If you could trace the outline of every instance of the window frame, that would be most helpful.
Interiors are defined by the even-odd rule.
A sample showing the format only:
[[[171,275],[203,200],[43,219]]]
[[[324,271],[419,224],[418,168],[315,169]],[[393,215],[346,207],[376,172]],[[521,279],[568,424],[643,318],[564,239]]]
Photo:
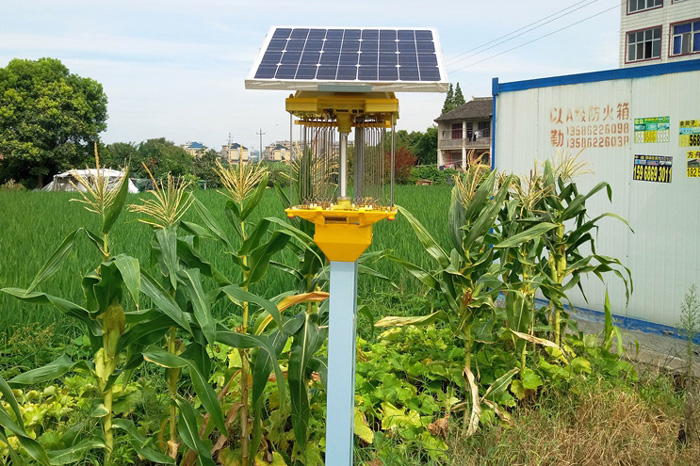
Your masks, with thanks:
[[[487,120],[488,121],[478,121],[477,124],[477,131],[479,131],[480,137],[483,138],[490,138],[491,136],[491,122]]]
[[[680,36],[683,34],[674,34],[674,27],[686,24],[691,24],[691,35],[700,34],[700,28],[696,31],[692,29],[694,23],[700,22],[700,17],[692,19],[680,21],[673,23],[669,24],[669,38],[668,57],[671,58],[688,56],[700,54],[700,50],[696,51],[692,51],[693,42],[693,38],[691,37],[691,51],[687,53],[674,54],[673,51],[675,38],[677,35]]]
[[[630,0],[627,0],[626,3],[627,15],[630,15],[640,13],[657,9],[662,8],[663,8],[664,4],[664,1],[662,0],[661,1],[660,5],[657,5],[649,8],[639,9],[632,11],[630,9]],[[643,1],[647,1],[649,0],[645,0]]]
[[[452,123],[451,126],[451,139],[463,139],[464,136],[463,131],[463,125],[460,121],[460,123]],[[455,135],[459,135],[456,138]]]
[[[636,63],[658,60],[661,60],[663,41],[663,23],[655,26],[650,27],[646,27],[641,29],[626,31],[625,36],[625,64]],[[659,28],[659,56],[657,57],[630,60],[629,53],[629,48],[630,44],[629,37],[632,33],[645,32],[649,30],[654,30]]]

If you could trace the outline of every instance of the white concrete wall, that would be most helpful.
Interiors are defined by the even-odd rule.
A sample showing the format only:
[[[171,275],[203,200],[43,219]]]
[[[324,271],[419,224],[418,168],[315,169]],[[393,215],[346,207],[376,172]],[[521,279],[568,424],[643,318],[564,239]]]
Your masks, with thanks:
[[[700,0],[663,0],[663,7],[632,13],[628,13],[629,0],[621,4],[620,42],[619,65],[621,67],[645,65],[700,58],[700,54],[695,54],[679,56],[671,56],[671,24],[684,21],[700,18]],[[660,59],[646,61],[626,63],[627,32],[656,27],[662,25],[661,38],[661,54]]]
[[[692,283],[700,285],[700,178],[687,177],[687,151],[700,148],[681,147],[679,141],[679,121],[700,119],[700,70],[632,79],[621,79],[511,91],[501,91],[496,98],[495,166],[499,170],[521,174],[529,173],[535,161],[554,158],[557,153],[577,154],[588,162],[593,173],[581,176],[577,181],[582,193],[601,181],[607,181],[612,187],[613,199],[610,203],[603,191],[588,202],[590,218],[605,212],[613,212],[627,219],[635,233],[630,232],[622,222],[608,218],[602,220],[597,242],[599,253],[619,258],[633,272],[634,292],[626,308],[623,283],[611,273],[606,276],[604,285],[594,278],[584,284],[589,302],[575,295],[574,305],[596,310],[603,310],[606,286],[609,291],[614,313],[668,325],[677,325],[682,297]],[[673,156],[671,184],[633,180],[634,154]],[[668,142],[634,143],[634,118],[670,116],[670,136]]]

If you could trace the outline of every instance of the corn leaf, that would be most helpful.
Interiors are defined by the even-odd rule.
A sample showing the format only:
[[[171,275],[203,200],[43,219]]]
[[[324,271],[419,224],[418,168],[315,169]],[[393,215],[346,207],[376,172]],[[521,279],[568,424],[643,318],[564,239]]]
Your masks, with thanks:
[[[517,234],[510,237],[494,246],[494,248],[508,248],[517,246],[525,242],[531,241],[539,237],[545,233],[557,227],[557,224],[546,222],[541,222]]]
[[[79,461],[85,458],[86,452],[96,449],[107,449],[103,439],[97,437],[93,437],[84,440],[68,448],[60,450],[53,450],[48,453],[51,465],[63,465]]]
[[[178,278],[184,285],[190,297],[194,313],[195,319],[199,325],[207,341],[210,345],[214,344],[216,337],[216,320],[211,313],[209,301],[202,287],[199,270],[195,269],[182,270],[178,274]]]
[[[449,258],[447,254],[426,229],[410,212],[402,207],[398,206],[399,212],[406,218],[413,229],[419,241],[426,250],[438,263],[443,268],[447,268],[449,264]]]
[[[396,326],[400,327],[410,325],[420,326],[429,325],[438,320],[445,321],[449,321],[447,314],[441,310],[425,316],[410,316],[406,317],[400,316],[386,316],[375,323],[375,327],[387,327]]]
[[[198,431],[198,427],[195,412],[191,405],[185,400],[180,398],[175,400],[180,412],[178,419],[178,430],[184,443],[191,449],[197,453],[197,461],[200,466],[216,466],[211,454],[211,447],[200,438]]]
[[[106,212],[103,213],[102,232],[103,235],[107,235],[123,210],[128,191],[128,166],[125,170],[124,175],[121,179],[116,196]]]
[[[150,276],[147,272],[141,269],[141,283],[143,293],[151,299],[156,308],[169,317],[175,323],[191,335],[192,331],[184,312],[180,308],[172,296],[163,289],[161,285]]]
[[[244,202],[244,206],[241,212],[240,217],[241,221],[245,220],[253,211],[257,207],[261,201],[267,187],[268,176],[269,175],[265,174],[252,195]]]
[[[174,459],[148,446],[148,445],[154,437],[147,439],[140,435],[134,423],[127,419],[114,419],[113,424],[114,428],[122,430],[128,434],[127,439],[140,456],[152,462],[163,464],[174,464]]]
[[[26,292],[31,293],[36,287],[49,278],[59,270],[62,264],[71,252],[78,234],[84,229],[80,228],[75,231],[67,235],[46,263],[37,274],[28,288]]]
[[[190,360],[175,355],[155,346],[151,346],[143,351],[143,356],[145,360],[166,368],[181,368],[185,367],[189,368],[190,375],[194,389],[202,405],[209,414],[217,429],[225,436],[227,431],[224,421],[223,413],[215,392],[208,382],[208,374],[202,372],[200,365]]]
[[[177,233],[173,227],[168,227],[155,230],[155,235],[159,250],[158,261],[161,267],[161,271],[164,276],[168,277],[171,286],[173,290],[177,290],[177,273],[179,270],[179,260],[177,254]]]
[[[80,369],[91,370],[85,361],[80,361],[76,362],[72,361],[68,355],[64,354],[50,363],[38,368],[22,373],[7,381],[8,385],[13,388],[19,388],[30,385],[43,383],[57,378],[74,369]]]
[[[113,261],[120,273],[121,277],[137,307],[138,307],[141,288],[141,282],[140,267],[138,259],[128,256],[124,254],[120,254],[113,259]]]
[[[200,200],[196,199],[194,203],[195,209],[204,223],[211,233],[225,245],[228,252],[233,252],[234,249],[223,229],[216,219]],[[240,226],[237,226],[240,235]]]

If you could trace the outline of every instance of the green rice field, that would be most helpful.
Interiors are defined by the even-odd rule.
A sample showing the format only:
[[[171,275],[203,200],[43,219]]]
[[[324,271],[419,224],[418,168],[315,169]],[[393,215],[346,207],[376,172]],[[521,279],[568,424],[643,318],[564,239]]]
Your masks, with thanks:
[[[99,231],[99,220],[97,216],[86,211],[80,203],[70,201],[79,197],[74,193],[30,192],[0,192],[0,287],[26,287],[65,236],[79,227],[84,227],[93,231]],[[446,225],[450,194],[449,186],[398,186],[396,190],[396,203],[408,209],[427,226],[437,240],[446,246],[448,242]],[[94,247],[88,246],[88,239],[83,239],[57,274],[41,286],[41,291],[79,303],[83,300],[77,277],[87,273],[86,264],[99,264],[100,258]],[[0,333],[11,334],[12,330],[34,322],[44,326],[56,322],[57,332],[71,332],[70,322],[64,321],[62,315],[47,306],[37,306],[25,304],[5,294],[0,294]],[[416,240],[407,221],[399,216],[392,222],[384,221],[374,226],[374,240],[370,250],[391,249],[394,255],[418,263],[429,264],[427,254]],[[126,253],[135,257],[148,266],[150,262],[148,243],[151,239],[150,227],[137,221],[138,215],[125,211],[113,230],[114,241],[112,248],[115,254]],[[254,291],[265,297],[271,297],[291,289],[292,281],[280,270],[270,270],[265,280],[256,286]],[[233,231],[224,214],[225,198],[215,190],[196,191],[196,195],[217,217],[233,238]],[[391,278],[400,291],[411,289],[415,294],[417,284],[392,262],[383,259],[376,266],[377,270]],[[239,273],[218,244],[212,241],[202,246],[204,254],[225,274],[233,276]],[[272,189],[268,191],[256,214],[259,218],[270,216],[284,217],[283,207]],[[370,277],[360,277],[360,296],[373,297],[377,292],[395,288],[380,280]],[[186,215],[185,220],[200,222],[193,209]],[[127,204],[135,203],[139,197],[148,194],[128,195]],[[289,261],[291,257],[280,256],[274,260]]]

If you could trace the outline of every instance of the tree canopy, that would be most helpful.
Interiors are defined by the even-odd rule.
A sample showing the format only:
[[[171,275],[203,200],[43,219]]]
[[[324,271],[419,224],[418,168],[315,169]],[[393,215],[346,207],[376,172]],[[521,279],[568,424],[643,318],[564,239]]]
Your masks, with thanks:
[[[465,103],[465,99],[459,84],[458,82],[455,87],[450,83],[443,106],[441,114],[444,114],[456,108],[457,108]]]
[[[41,186],[52,175],[69,168],[84,165],[93,154],[93,145],[97,140],[99,133],[106,129],[107,111],[107,98],[100,83],[90,78],[85,78],[71,73],[58,59],[42,58],[37,60],[14,59],[4,68],[0,68],[0,183],[13,178],[30,186]]]
[[[149,178],[144,166],[148,168],[156,179],[166,178],[168,173],[176,176],[194,175],[196,169],[194,157],[181,148],[165,138],[154,138],[136,144],[119,142],[113,143],[107,146],[101,157],[104,166],[109,166],[113,168],[119,168],[124,167],[128,164],[132,177],[141,178]]]

